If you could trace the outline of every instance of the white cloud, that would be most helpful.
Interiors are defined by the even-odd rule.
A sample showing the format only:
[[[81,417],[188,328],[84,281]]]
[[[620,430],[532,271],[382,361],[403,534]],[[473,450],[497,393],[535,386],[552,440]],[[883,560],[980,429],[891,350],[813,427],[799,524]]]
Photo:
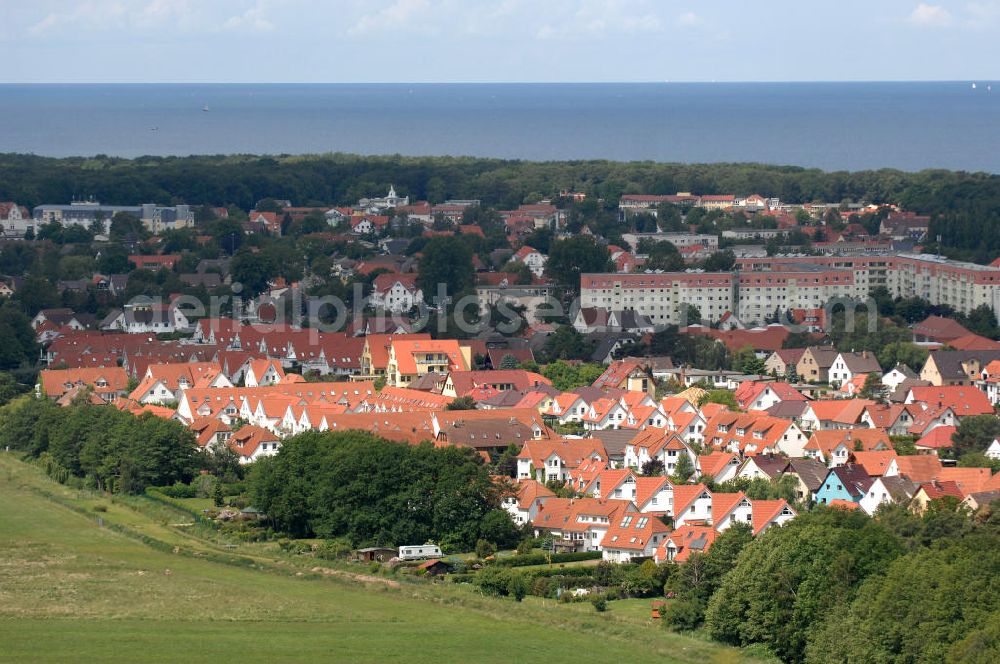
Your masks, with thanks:
[[[688,11],[681,14],[677,19],[677,23],[682,26],[695,26],[702,23],[702,19],[699,15],[692,11]]]
[[[38,35],[53,32],[65,28],[92,30],[108,30],[156,28],[165,25],[187,28],[194,25],[191,0],[150,0],[146,2],[124,2],[120,0],[88,0],[63,11],[52,11],[28,27],[29,34]]]
[[[657,32],[663,29],[663,24],[654,6],[646,0],[579,0],[575,13],[564,12],[546,16],[546,20],[536,32],[536,36],[541,39],[556,38],[570,38],[582,36],[588,37]]]
[[[233,16],[226,20],[222,26],[224,30],[235,30],[265,32],[273,30],[275,26],[273,22],[267,18],[266,11],[265,0],[257,0],[253,5],[249,7],[241,14]]]
[[[354,25],[349,28],[348,33],[358,35],[396,29],[405,27],[413,22],[415,18],[429,8],[429,2],[425,0],[397,0],[391,4],[375,12],[367,14],[361,16]]]
[[[927,27],[946,27],[952,24],[952,16],[950,12],[942,6],[920,3],[912,12],[909,16],[909,22],[915,25]]]
[[[123,27],[127,19],[127,9],[122,2],[91,1],[79,4],[72,10],[61,12],[51,12],[39,21],[29,26],[28,31],[31,35],[38,35],[50,32],[66,26],[94,28],[99,27],[114,28]]]
[[[139,27],[153,27],[168,23],[190,25],[190,20],[192,16],[192,10],[189,0],[152,0],[134,16],[134,24]]]

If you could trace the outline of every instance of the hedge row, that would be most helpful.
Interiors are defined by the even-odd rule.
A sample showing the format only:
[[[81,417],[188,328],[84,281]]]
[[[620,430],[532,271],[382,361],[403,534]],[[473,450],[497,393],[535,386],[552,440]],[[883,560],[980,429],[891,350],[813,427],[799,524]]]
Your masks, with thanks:
[[[602,552],[570,552],[568,553],[552,554],[551,557],[547,554],[539,553],[527,554],[497,559],[492,563],[497,566],[516,567],[548,564],[551,562],[552,564],[602,559]]]

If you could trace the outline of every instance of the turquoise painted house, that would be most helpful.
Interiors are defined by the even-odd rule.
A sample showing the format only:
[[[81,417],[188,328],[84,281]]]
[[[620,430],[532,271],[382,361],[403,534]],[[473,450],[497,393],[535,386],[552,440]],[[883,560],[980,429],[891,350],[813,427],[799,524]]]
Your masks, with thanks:
[[[820,504],[828,504],[834,500],[843,500],[857,503],[863,498],[874,481],[867,473],[862,466],[855,464],[840,465],[830,470],[820,487],[815,493],[815,503]]]

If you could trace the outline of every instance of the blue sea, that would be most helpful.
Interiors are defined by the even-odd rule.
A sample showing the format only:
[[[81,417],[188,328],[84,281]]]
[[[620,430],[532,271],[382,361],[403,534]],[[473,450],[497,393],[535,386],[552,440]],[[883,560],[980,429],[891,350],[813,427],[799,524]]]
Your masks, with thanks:
[[[909,170],[936,168],[1000,172],[1000,85],[979,81],[914,83],[741,83],[544,84],[108,85],[0,85],[0,151],[56,156],[107,154],[120,156],[240,153],[309,153],[342,152],[363,154],[464,155],[537,160],[595,159],[689,162],[756,162],[851,170],[890,167]]]

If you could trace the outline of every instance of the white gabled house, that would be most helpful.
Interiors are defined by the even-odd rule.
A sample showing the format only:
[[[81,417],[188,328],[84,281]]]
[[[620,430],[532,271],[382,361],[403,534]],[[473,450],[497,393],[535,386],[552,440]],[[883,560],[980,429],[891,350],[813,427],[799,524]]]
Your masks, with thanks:
[[[713,493],[712,508],[712,524],[717,531],[722,532],[735,524],[746,524],[752,526],[753,518],[753,503],[741,492],[733,494],[725,493]]]
[[[647,428],[626,444],[624,454],[624,465],[629,468],[641,470],[645,464],[652,460],[657,460],[662,463],[666,474],[673,474],[682,456],[686,455],[693,469],[697,469],[697,456],[689,446],[677,435],[669,431],[653,428]]]
[[[673,516],[675,529],[687,524],[696,523],[710,523],[712,516],[712,494],[704,484],[695,485],[679,485],[674,487],[674,512]]]
[[[718,484],[734,479],[742,464],[739,455],[731,452],[721,451],[716,451],[709,454],[699,455],[697,461],[697,476],[701,479],[706,479]]]
[[[618,400],[605,398],[595,400],[589,404],[587,413],[583,416],[582,421],[585,429],[592,430],[616,429],[621,428],[626,421],[628,413]]]
[[[244,385],[247,387],[258,387],[274,385],[281,382],[285,375],[281,362],[279,360],[265,359],[259,359],[248,362],[244,375]]]
[[[554,493],[543,484],[534,480],[520,480],[502,500],[502,506],[508,512],[515,523],[522,526],[535,520],[539,510],[548,499],[555,497]]]
[[[240,456],[240,463],[244,464],[251,463],[265,456],[272,456],[277,454],[281,446],[280,438],[272,432],[252,425],[248,425],[241,428],[232,435],[228,442],[231,448],[235,450]]]
[[[375,309],[398,313],[406,312],[418,306],[424,302],[423,292],[416,284],[417,275],[413,273],[396,274],[390,273],[384,273],[377,276],[373,282],[369,303]]]
[[[571,422],[581,422],[586,415],[589,409],[585,400],[577,394],[571,392],[567,392],[554,397],[548,409],[542,414],[547,417],[554,417],[561,425],[565,425]]]
[[[870,516],[874,514],[881,505],[887,503],[901,504],[909,501],[916,492],[918,485],[899,475],[877,477],[868,489],[864,496],[859,500],[859,504],[864,512]]]
[[[991,459],[996,460],[1000,460],[1000,439],[994,439],[991,443],[987,448],[984,455]]]
[[[547,261],[547,257],[536,249],[525,245],[520,248],[512,257],[512,260],[520,262],[526,265],[535,277],[543,277],[545,265]]]

